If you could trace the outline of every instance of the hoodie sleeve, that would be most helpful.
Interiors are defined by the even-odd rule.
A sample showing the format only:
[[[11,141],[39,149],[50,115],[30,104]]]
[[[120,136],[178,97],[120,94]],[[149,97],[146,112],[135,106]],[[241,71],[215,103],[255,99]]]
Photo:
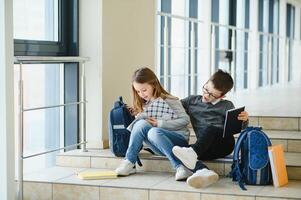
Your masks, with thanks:
[[[190,119],[188,115],[186,113],[183,106],[182,105],[181,101],[177,99],[168,99],[167,97],[166,102],[175,113],[177,116],[177,118],[176,119],[164,120],[157,120],[157,125],[158,127],[173,131],[179,130],[185,128],[190,123]]]

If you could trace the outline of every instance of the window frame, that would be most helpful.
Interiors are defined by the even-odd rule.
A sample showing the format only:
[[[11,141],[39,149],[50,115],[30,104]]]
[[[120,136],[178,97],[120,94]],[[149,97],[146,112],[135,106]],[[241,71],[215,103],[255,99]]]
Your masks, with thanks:
[[[78,0],[58,0],[58,41],[48,41],[32,40],[14,39],[14,55],[17,56],[79,56],[79,33],[78,26],[79,20],[79,7]]]
[[[58,41],[25,40],[21,39],[14,39],[14,56],[79,56],[79,0],[58,0]],[[64,103],[67,103],[71,101],[79,101],[79,67],[78,63],[62,63],[64,66],[64,83],[65,87],[64,98]],[[64,146],[77,143],[79,142],[79,108],[76,109],[76,113],[65,106],[64,111]]]

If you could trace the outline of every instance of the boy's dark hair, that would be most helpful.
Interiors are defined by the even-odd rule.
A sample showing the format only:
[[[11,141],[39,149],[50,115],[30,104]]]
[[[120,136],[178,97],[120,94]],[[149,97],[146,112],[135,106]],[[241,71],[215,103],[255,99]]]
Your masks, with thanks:
[[[224,95],[233,88],[233,80],[230,74],[220,69],[214,73],[210,78],[209,81],[211,81],[213,84],[215,89],[216,89],[222,92],[222,95]]]

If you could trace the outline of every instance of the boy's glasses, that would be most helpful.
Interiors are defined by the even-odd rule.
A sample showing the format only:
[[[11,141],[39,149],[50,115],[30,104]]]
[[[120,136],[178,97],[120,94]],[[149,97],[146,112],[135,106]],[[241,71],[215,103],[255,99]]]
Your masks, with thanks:
[[[205,88],[205,86],[206,84],[202,86],[203,93],[204,93],[208,94],[210,98],[212,98],[217,99],[221,97],[219,96],[217,96],[210,92],[209,92],[207,88]]]

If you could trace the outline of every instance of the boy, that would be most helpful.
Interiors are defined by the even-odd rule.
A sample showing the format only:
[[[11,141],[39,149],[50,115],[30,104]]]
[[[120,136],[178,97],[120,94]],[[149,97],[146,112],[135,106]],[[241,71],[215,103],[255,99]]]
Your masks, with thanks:
[[[218,180],[218,176],[214,171],[210,170],[198,160],[210,160],[224,157],[228,155],[233,151],[235,142],[233,135],[223,138],[223,127],[225,119],[225,115],[227,110],[234,108],[233,102],[223,99],[223,98],[227,92],[231,90],[233,86],[233,80],[230,74],[221,70],[219,70],[213,74],[203,87],[203,95],[193,95],[181,100],[183,106],[190,117],[193,128],[197,137],[197,141],[189,147],[183,147],[175,146],[172,150],[175,156],[188,168],[196,172],[186,180],[188,184],[193,187],[202,187],[210,185]],[[248,125],[248,113],[244,111],[239,114],[238,119],[243,121],[243,129]]]

